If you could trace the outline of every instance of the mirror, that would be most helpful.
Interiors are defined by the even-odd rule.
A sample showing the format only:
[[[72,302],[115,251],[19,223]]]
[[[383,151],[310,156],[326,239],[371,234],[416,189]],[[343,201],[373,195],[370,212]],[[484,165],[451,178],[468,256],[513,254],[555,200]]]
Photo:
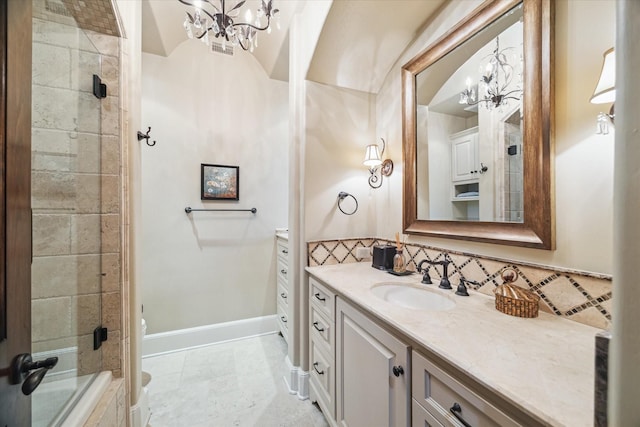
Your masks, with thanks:
[[[404,181],[403,225],[406,233],[549,249],[553,248],[553,230],[551,180],[551,115],[552,87],[551,64],[551,9],[549,0],[498,1],[488,0],[455,27],[405,65],[402,69]]]

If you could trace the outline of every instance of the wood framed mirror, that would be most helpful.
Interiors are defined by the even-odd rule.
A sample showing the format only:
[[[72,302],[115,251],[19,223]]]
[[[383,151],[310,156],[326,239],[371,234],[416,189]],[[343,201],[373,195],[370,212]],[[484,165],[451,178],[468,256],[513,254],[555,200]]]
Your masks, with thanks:
[[[544,249],[554,249],[554,226],[552,173],[553,63],[553,12],[550,0],[488,0],[458,24],[402,67],[403,154],[404,170],[403,197],[403,227],[404,233]],[[466,113],[453,113],[454,104],[461,104]],[[500,66],[503,73],[502,82],[492,89],[499,76]],[[522,38],[518,41],[510,41],[513,34]],[[435,101],[447,98],[449,107],[443,107],[445,102]],[[519,166],[513,160],[519,156]],[[446,87],[450,94],[443,95]]]

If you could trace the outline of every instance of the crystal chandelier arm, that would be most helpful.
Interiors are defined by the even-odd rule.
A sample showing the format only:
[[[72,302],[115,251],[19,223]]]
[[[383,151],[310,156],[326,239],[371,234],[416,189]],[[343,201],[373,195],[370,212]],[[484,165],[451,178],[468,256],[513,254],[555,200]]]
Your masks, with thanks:
[[[241,27],[241,26],[245,27],[249,27],[254,29],[260,31],[266,30],[270,25],[271,16],[267,14],[267,22],[264,27],[258,27],[254,25],[247,23],[232,23],[231,26],[234,27]]]

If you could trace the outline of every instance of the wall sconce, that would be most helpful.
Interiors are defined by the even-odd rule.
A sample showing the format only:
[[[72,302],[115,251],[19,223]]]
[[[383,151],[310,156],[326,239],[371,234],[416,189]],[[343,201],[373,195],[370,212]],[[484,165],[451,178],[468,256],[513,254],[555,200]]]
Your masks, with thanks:
[[[609,124],[613,124],[615,115],[614,112],[614,105],[616,92],[615,89],[615,53],[614,48],[611,48],[603,53],[604,58],[602,70],[595,90],[590,100],[591,103],[595,104],[612,103],[609,113],[599,112],[597,120],[597,128],[596,133],[605,135],[609,133]]]
[[[382,160],[381,157],[384,153],[386,146],[386,144],[383,138],[381,138],[383,145],[382,152],[379,152],[379,148],[377,144],[371,144],[366,147],[365,159],[363,163],[364,165],[369,167],[370,176],[368,181],[371,188],[379,188],[382,184],[383,177],[392,175],[393,169],[393,162],[389,159]]]

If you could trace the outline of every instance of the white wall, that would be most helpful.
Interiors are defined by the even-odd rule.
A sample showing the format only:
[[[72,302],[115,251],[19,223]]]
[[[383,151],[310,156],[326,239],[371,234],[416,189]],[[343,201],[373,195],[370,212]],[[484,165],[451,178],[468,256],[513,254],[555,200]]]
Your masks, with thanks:
[[[489,244],[430,238],[411,238],[410,241],[453,250],[461,250],[478,254],[610,274],[612,269],[613,177],[613,133],[607,136],[594,135],[596,114],[610,107],[589,104],[589,100],[598,78],[602,62],[602,53],[613,45],[615,36],[615,2],[606,0],[557,0],[556,4],[555,31],[555,175],[556,250],[546,251]],[[399,166],[402,140],[401,115],[400,67],[454,25],[466,14],[479,5],[480,1],[460,0],[448,4],[430,24],[416,43],[408,49],[391,71],[377,97],[377,131],[387,133],[394,159]],[[391,238],[402,226],[402,183],[400,179],[393,179],[384,184],[388,190],[376,193],[377,236]]]
[[[369,237],[375,235],[376,218],[377,214],[373,201],[379,192],[383,193],[388,186],[386,177],[381,189],[371,189],[367,183],[369,172],[367,167],[363,165],[366,145],[378,143],[382,150],[380,138],[385,134],[375,135],[375,95],[363,92],[326,85],[308,81],[306,85],[307,90],[306,107],[306,157],[305,202],[306,210],[305,227],[307,241],[343,237]],[[341,190],[351,194],[358,200],[358,209],[354,215],[344,215],[337,207],[338,195]],[[355,205],[351,198],[346,198],[342,203],[343,209],[348,213]]]
[[[143,53],[142,68],[142,124],[152,127],[151,135],[158,145],[142,148],[142,246],[141,255],[144,314],[149,333],[153,333],[267,315],[275,313],[275,260],[274,237],[275,227],[287,227],[288,171],[288,88],[286,83],[269,79],[256,60],[249,54],[237,50],[233,57],[208,53],[204,44],[189,40],[177,47],[168,58]],[[200,202],[200,163],[240,166],[240,202]],[[187,206],[194,208],[257,208],[257,214],[195,212],[188,216],[183,210]]]

